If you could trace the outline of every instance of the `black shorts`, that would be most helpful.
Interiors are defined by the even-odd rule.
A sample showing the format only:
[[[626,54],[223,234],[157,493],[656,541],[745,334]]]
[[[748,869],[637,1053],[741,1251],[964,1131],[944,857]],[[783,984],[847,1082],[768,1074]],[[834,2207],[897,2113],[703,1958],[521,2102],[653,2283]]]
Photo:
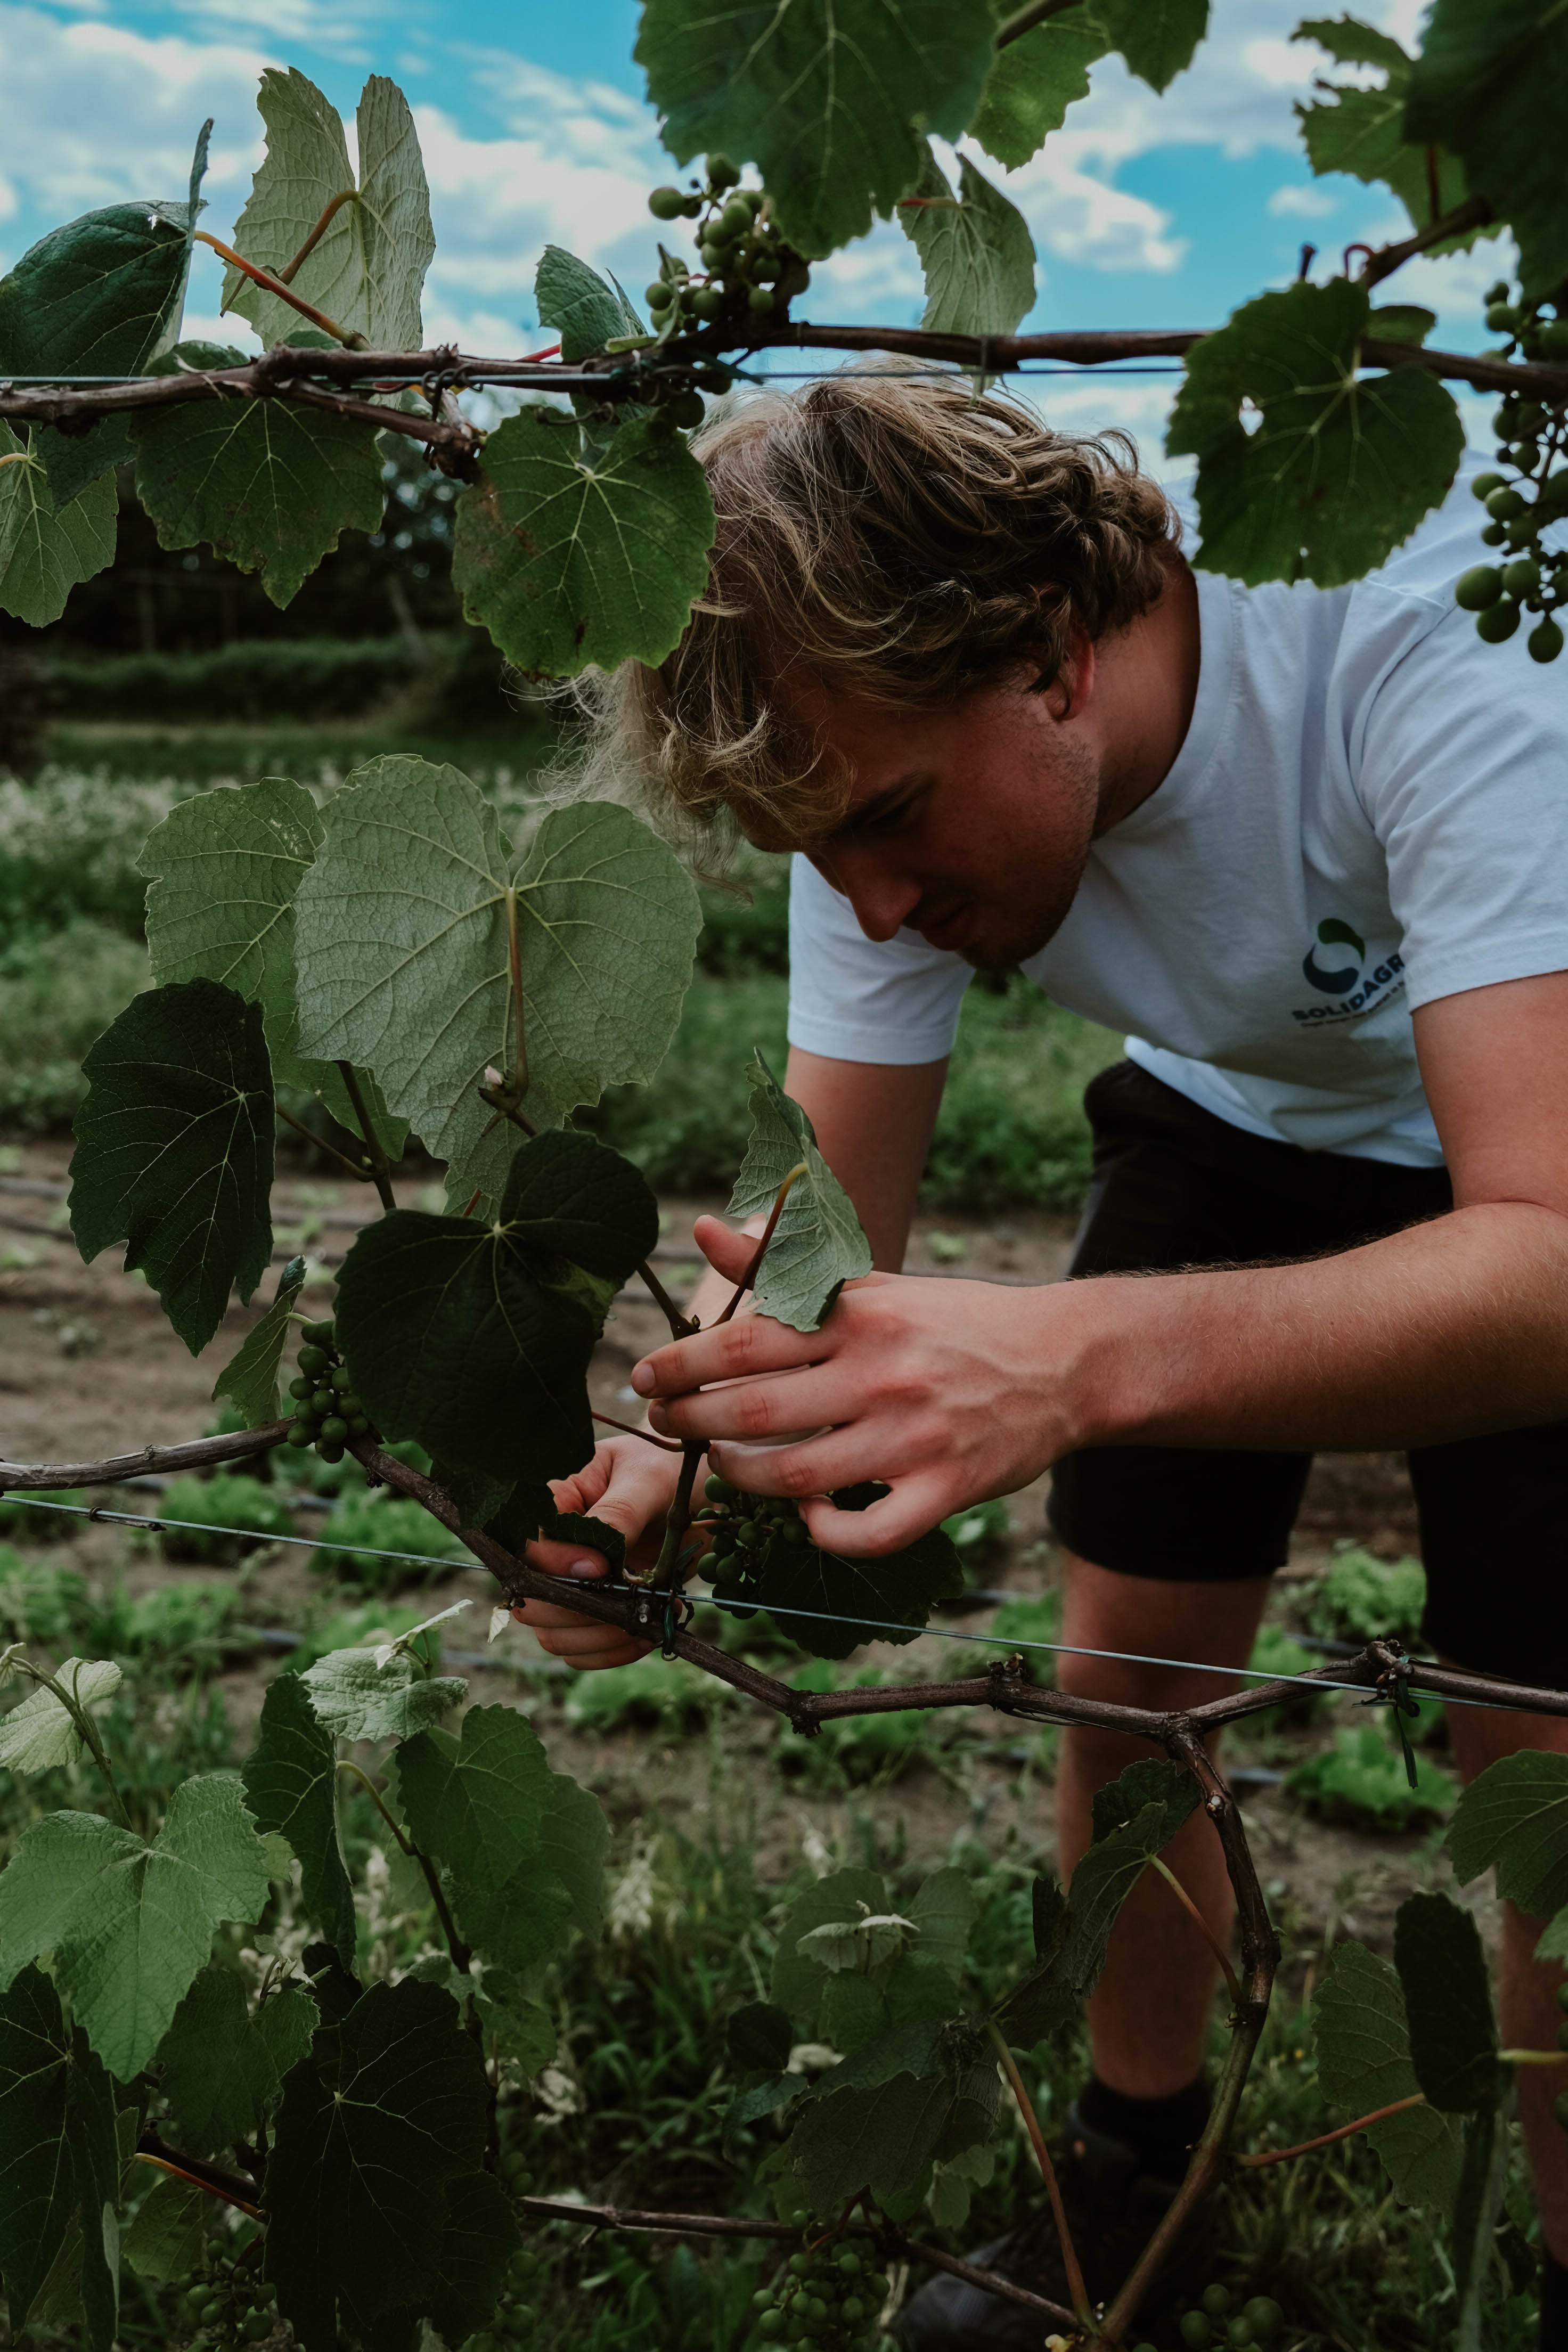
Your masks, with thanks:
[[[1093,1179],[1068,1276],[1300,1258],[1344,1250],[1444,1213],[1452,1205],[1447,1172],[1307,1150],[1239,1130],[1129,1062],[1097,1076],[1084,1097],[1093,1130]],[[1423,1630],[1431,1648],[1467,1667],[1557,1687],[1568,1686],[1568,1422],[1414,1449],[1407,1454],[1429,1591]],[[1055,1465],[1048,1518],[1058,1539],[1080,1557],[1115,1571],[1156,1580],[1237,1580],[1268,1574],[1282,1564],[1312,1459],[1308,1453],[1132,1446],[1084,1449]]]

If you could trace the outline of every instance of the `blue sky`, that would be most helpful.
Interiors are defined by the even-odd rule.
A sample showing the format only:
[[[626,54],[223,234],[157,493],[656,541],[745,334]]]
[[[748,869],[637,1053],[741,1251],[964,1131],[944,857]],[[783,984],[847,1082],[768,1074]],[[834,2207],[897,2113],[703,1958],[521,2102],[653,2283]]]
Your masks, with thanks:
[[[299,66],[350,116],[366,72],[389,73],[405,88],[421,131],[439,246],[425,303],[427,333],[489,352],[524,349],[533,323],[531,270],[545,241],[561,242],[639,289],[654,255],[646,189],[670,172],[633,57],[636,0],[467,0],[462,9],[394,0],[0,0],[0,266],[7,266],[41,233],[96,204],[182,192],[195,133],[206,113],[216,118],[205,225],[222,236],[233,226],[261,150],[255,79],[267,63]],[[1304,164],[1291,108],[1328,63],[1316,47],[1289,39],[1300,10],[1279,0],[1215,0],[1210,41],[1162,101],[1108,59],[1043,155],[1004,182],[1033,227],[1040,263],[1032,327],[1211,326],[1247,295],[1291,278],[1304,237],[1333,256],[1351,239],[1382,240],[1405,226],[1392,198],[1341,176],[1315,182]],[[886,224],[816,272],[805,316],[910,325],[921,307],[918,266],[901,231]],[[1169,382],[1064,378],[1035,391],[1053,419],[1080,429],[1115,421],[1134,429],[1155,457]],[[1482,341],[1479,297],[1505,257],[1484,244],[1474,256],[1412,265],[1389,290],[1438,310],[1438,340],[1473,350]],[[218,265],[205,256],[192,282],[188,329],[249,344],[238,320],[217,325]],[[1410,43],[1422,0],[1362,0],[1365,16]]]

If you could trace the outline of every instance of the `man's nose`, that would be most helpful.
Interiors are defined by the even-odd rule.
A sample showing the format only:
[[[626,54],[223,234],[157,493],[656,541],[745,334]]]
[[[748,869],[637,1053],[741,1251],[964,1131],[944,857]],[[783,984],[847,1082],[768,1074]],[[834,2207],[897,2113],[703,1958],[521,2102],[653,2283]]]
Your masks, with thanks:
[[[888,941],[907,923],[921,901],[921,887],[913,878],[892,872],[872,856],[836,852],[830,862],[823,861],[819,867],[835,888],[848,898],[861,931],[873,941]]]

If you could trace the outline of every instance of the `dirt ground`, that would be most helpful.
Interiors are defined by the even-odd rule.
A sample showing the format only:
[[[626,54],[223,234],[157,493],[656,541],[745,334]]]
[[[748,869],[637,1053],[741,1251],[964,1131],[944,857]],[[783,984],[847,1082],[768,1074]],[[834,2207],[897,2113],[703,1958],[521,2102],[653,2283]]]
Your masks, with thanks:
[[[697,1833],[713,1826],[752,1845],[763,1874],[791,1866],[815,1837],[850,1851],[866,1821],[912,1857],[939,1859],[964,1834],[1049,1847],[1048,1774],[1005,1718],[966,1721],[961,1738],[882,1787],[844,1787],[784,1751],[792,1737],[741,1704],[721,1706],[706,1729],[673,1736],[634,1727],[599,1733],[572,1727],[563,1704],[571,1677],[542,1673],[531,1637],[515,1628],[473,1667],[488,1698],[512,1695],[537,1720],[556,1764],[593,1786],[633,1841],[652,1795],[665,1822]],[[234,1307],[202,1360],[194,1361],[165,1323],[155,1295],[110,1252],[89,1267],[79,1263],[65,1216],[68,1144],[41,1139],[0,1153],[0,1460],[85,1460],[199,1434],[212,1416],[211,1383],[260,1310]],[[1397,1904],[1413,1886],[1447,1882],[1435,1832],[1373,1835],[1311,1820],[1279,1785],[1281,1768],[1333,1736],[1326,1730],[1236,1741],[1229,1752],[1263,1877],[1299,1961],[1336,1931],[1386,1946]],[[1413,1501],[1400,1456],[1321,1456],[1271,1613],[1289,1622],[1337,1542],[1351,1539],[1391,1559],[1417,1549]],[[1059,1278],[1071,1244],[1070,1220],[1023,1212],[1002,1221],[921,1214],[905,1270],[937,1280],[960,1276],[1026,1285]],[[328,1276],[375,1202],[355,1186],[291,1173],[285,1162],[273,1195],[277,1265],[300,1248]],[[1009,1501],[1013,1528],[984,1566],[987,1588],[1022,1593],[1047,1590],[1054,1574],[1042,1480]],[[627,1413],[630,1368],[665,1332],[661,1317],[640,1291],[623,1293],[595,1359],[593,1401],[605,1412]],[[287,1624],[322,1601],[304,1552],[277,1547],[242,1570],[248,1617]],[[87,1528],[47,1557],[124,1574],[133,1589],[184,1573],[107,1527]],[[668,1199],[656,1264],[679,1297],[700,1270],[689,1239],[693,1214],[721,1202]],[[237,1726],[254,1717],[268,1659],[260,1652],[223,1678]],[[472,1592],[472,1643],[478,1652],[491,1590],[477,1568],[431,1603]],[[441,1207],[435,1170],[399,1181],[404,1206]],[[990,1611],[973,1607],[947,1621],[965,1632],[984,1633]],[[127,1490],[123,1508],[155,1511],[156,1492]],[[898,1653],[899,1670],[926,1649]],[[303,1533],[321,1524],[302,1512]]]

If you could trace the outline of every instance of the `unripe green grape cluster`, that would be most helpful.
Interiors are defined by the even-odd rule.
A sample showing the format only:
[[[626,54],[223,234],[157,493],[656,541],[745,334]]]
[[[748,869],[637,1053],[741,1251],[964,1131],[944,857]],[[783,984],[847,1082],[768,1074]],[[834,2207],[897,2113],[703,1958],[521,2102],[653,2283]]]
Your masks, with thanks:
[[[285,1442],[302,1451],[313,1446],[321,1459],[329,1464],[342,1461],[348,1441],[374,1433],[349,1373],[335,1348],[334,1324],[331,1318],[305,1324],[297,1360],[299,1372],[289,1387],[294,1413]]]
[[[1229,2347],[1245,2352],[1272,2345],[1284,2321],[1280,2305],[1270,2295],[1255,2295],[1236,2308],[1236,2298],[1223,2284],[1215,2283],[1205,2288],[1196,2305],[1184,2311],[1178,2324],[1178,2335],[1189,2352],[1229,2352]]]
[[[646,299],[657,330],[672,321],[695,326],[726,320],[743,331],[748,322],[784,312],[792,297],[805,292],[811,283],[808,264],[780,235],[773,222],[765,190],[740,188],[741,172],[727,156],[710,154],[706,184],[685,193],[668,185],[651,192],[648,209],[660,220],[695,219],[700,270],[694,274],[684,260],[661,249],[661,275],[646,288]]]
[[[704,1485],[704,1505],[693,1517],[693,1527],[711,1537],[710,1548],[701,1564],[711,1583],[715,1598],[726,1602],[739,1601],[758,1586],[777,1554],[798,1557],[811,1544],[809,1531],[795,1504],[788,1499],[745,1495],[721,1477],[711,1475]]]
[[[851,2245],[824,2245],[813,2251],[805,2242],[810,2217],[803,2212],[791,2217],[804,2237],[801,2249],[792,2253],[770,2286],[758,2291],[753,2299],[756,2333],[766,2342],[783,2347],[822,2347],[822,2352],[864,2352],[878,2341],[878,2321],[889,2291],[889,2280],[869,2257]]]
[[[1499,470],[1481,473],[1472,483],[1473,493],[1486,507],[1489,520],[1481,533],[1483,542],[1500,551],[1500,561],[1467,570],[1456,585],[1456,602],[1475,614],[1477,632],[1488,643],[1502,643],[1517,632],[1524,611],[1540,615],[1527,639],[1528,651],[1538,662],[1552,662],[1563,648],[1563,628],[1555,615],[1568,601],[1568,546],[1547,550],[1541,542],[1547,529],[1568,520],[1568,403],[1548,406],[1529,395],[1510,393],[1494,414]],[[1545,305],[1510,303],[1506,281],[1489,290],[1488,328],[1510,338],[1498,355],[1557,365],[1568,363],[1568,286],[1560,289],[1547,317]]]
[[[183,2339],[191,2345],[230,2347],[259,2343],[272,2334],[279,2321],[268,2288],[246,2267],[219,2261],[209,2273],[200,2277],[192,2272],[173,2282],[177,2310],[188,2332]]]

